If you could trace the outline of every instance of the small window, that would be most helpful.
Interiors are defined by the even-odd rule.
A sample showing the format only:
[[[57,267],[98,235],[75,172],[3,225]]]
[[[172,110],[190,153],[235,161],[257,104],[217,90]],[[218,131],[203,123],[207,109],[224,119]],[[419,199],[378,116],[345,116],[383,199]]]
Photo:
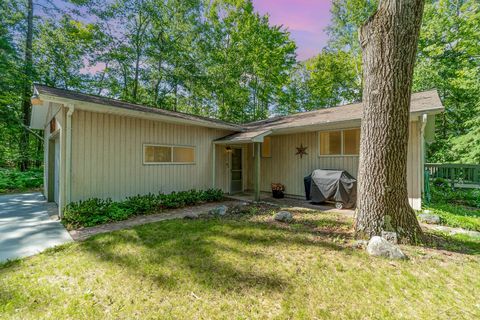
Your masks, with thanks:
[[[341,131],[329,131],[325,132],[320,132],[320,155],[340,155],[341,153]]]
[[[195,151],[194,147],[171,146],[153,145],[144,145],[144,164],[158,164],[179,163],[177,164],[186,163],[195,163]]]
[[[356,129],[351,129],[335,131],[331,131],[319,132],[319,155],[359,155],[360,145],[360,128],[354,128]]]
[[[270,158],[271,156],[271,138],[269,137],[264,137],[264,140],[262,144],[262,157],[266,158]]]
[[[348,155],[357,155],[359,154],[360,142],[360,129],[350,129],[352,130],[347,130],[343,131],[344,136],[343,147],[343,154]]]

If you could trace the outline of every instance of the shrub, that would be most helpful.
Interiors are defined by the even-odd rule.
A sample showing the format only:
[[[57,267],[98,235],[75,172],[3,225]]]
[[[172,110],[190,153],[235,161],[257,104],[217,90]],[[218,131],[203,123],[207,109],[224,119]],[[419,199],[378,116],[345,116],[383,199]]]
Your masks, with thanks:
[[[32,169],[24,172],[14,169],[8,169],[0,168],[0,193],[6,192],[19,191],[37,188],[41,187],[43,183],[43,169]]]
[[[83,201],[75,202],[68,204],[65,208],[62,222],[69,228],[87,227],[105,223],[111,221],[110,217],[110,213],[113,208],[111,199],[104,199],[106,200],[94,198]]]
[[[190,190],[190,191],[173,192],[169,194],[152,194],[132,196],[120,202],[114,202],[110,199],[101,199],[95,198],[71,203],[65,207],[63,220],[62,221],[67,228],[72,229],[83,227],[87,227],[110,222],[124,220],[134,215],[150,214],[158,211],[161,209],[168,209],[179,208],[204,202],[208,202],[219,201],[223,199],[223,191],[219,189],[209,189],[205,191]]]
[[[159,208],[159,198],[155,195],[150,193],[146,195],[139,195],[126,198],[126,200],[121,203],[121,208],[125,208],[130,210],[136,214],[140,215],[141,214],[145,214],[154,211]]]

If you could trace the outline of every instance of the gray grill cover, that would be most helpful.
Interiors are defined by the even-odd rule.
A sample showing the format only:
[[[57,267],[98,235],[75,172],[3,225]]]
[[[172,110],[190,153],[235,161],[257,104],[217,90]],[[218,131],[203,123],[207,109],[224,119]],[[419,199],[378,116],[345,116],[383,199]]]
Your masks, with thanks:
[[[311,189],[310,194],[312,202],[317,203],[328,201],[343,202],[344,208],[351,208],[355,206],[357,194],[357,181],[347,171],[327,170],[314,170],[311,175]]]

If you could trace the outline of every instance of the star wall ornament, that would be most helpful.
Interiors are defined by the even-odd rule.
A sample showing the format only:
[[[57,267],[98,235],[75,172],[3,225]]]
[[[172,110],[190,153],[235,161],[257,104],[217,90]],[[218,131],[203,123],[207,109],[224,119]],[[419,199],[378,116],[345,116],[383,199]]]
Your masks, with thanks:
[[[302,143],[300,146],[301,147],[296,147],[297,150],[296,155],[300,155],[300,158],[304,157],[302,156],[304,155],[308,155],[308,152],[307,154],[306,149],[309,147],[304,147]]]

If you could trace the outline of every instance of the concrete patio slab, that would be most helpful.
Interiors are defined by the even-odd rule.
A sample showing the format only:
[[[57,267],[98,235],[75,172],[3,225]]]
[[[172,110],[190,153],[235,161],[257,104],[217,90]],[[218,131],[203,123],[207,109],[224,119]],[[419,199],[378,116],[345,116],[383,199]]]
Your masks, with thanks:
[[[60,222],[49,218],[56,214],[56,205],[47,202],[41,193],[24,193],[22,194],[0,195],[0,262],[36,254],[48,248],[68,242],[73,241],[69,234]]]

